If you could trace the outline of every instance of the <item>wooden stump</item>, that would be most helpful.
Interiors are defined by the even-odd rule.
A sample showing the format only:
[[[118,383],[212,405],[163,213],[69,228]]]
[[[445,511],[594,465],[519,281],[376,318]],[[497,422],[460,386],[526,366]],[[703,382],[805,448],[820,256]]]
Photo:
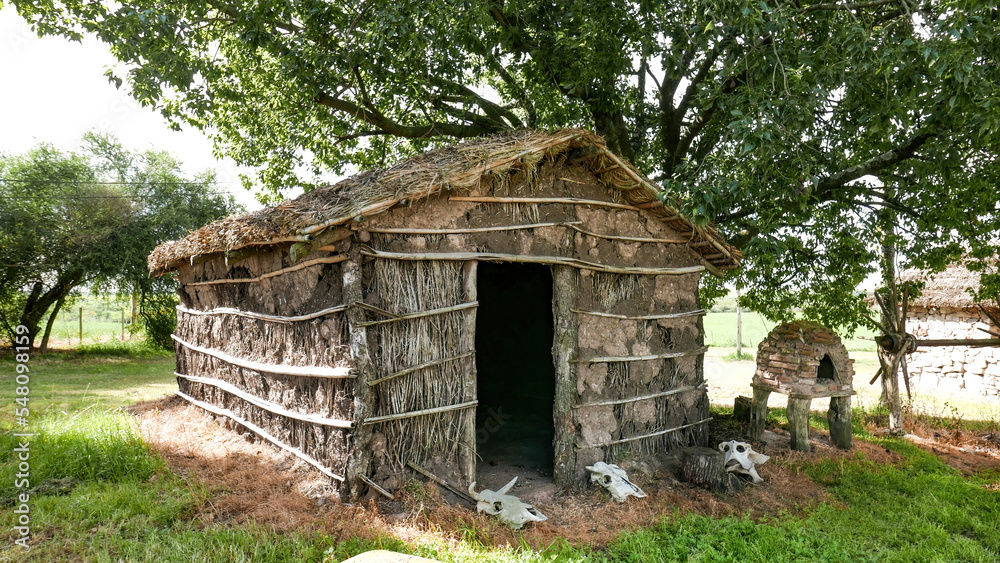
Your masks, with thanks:
[[[807,397],[789,397],[787,405],[787,416],[791,438],[791,449],[798,451],[809,452],[810,448],[808,438],[808,420],[810,409],[811,399]]]
[[[684,481],[706,488],[716,493],[737,492],[742,489],[742,485],[735,476],[727,472],[724,466],[724,455],[721,451],[706,447],[690,447],[683,450],[682,457],[681,476]]]
[[[767,405],[769,396],[771,391],[762,389],[754,388],[753,395],[753,399],[750,412],[750,425],[748,434],[751,440],[761,442],[766,425],[766,421],[768,409]]]
[[[827,414],[830,430],[830,440],[832,445],[840,449],[849,450],[852,446],[851,398],[849,395],[845,397],[831,397],[829,410]]]
[[[741,422],[750,422],[751,418],[752,402],[751,398],[744,396],[737,396],[734,401],[734,420]]]

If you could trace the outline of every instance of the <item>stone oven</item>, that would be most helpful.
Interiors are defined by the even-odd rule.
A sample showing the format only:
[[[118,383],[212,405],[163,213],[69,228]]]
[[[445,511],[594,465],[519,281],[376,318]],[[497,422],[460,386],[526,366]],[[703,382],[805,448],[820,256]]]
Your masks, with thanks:
[[[840,338],[830,329],[812,321],[796,321],[775,327],[758,347],[757,368],[753,380],[754,397],[751,413],[751,438],[759,440],[763,432],[769,395],[774,391],[788,396],[787,416],[789,421],[792,449],[809,452],[808,437],[808,419],[812,398],[830,397],[828,416],[831,442],[836,446],[845,449],[851,448],[851,396],[855,394],[853,387],[854,360],[849,358],[848,353]]]

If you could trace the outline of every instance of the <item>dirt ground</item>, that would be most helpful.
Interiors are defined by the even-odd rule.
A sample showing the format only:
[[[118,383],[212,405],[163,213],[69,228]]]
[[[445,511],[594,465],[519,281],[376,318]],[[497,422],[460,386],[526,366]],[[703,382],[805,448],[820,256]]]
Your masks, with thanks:
[[[406,541],[455,543],[470,536],[487,545],[528,545],[541,549],[560,537],[573,544],[602,546],[624,530],[651,525],[664,514],[691,512],[715,517],[747,514],[754,519],[786,513],[799,513],[818,502],[836,502],[800,469],[805,461],[820,458],[858,458],[884,464],[901,461],[898,455],[870,442],[856,440],[854,450],[846,452],[831,448],[822,432],[810,433],[814,452],[807,454],[790,451],[787,431],[770,429],[755,447],[772,458],[758,470],[765,481],[759,485],[748,485],[742,493],[727,496],[714,494],[679,481],[677,456],[655,457],[622,465],[649,497],[616,504],[602,488],[569,493],[536,475],[511,491],[549,517],[516,533],[494,520],[477,514],[473,506],[417,476],[390,501],[377,495],[352,505],[342,503],[327,479],[308,464],[175,397],[137,404],[132,410],[144,436],[175,472],[183,477],[202,498],[197,516],[205,523],[255,523],[279,530],[321,530],[341,539],[392,535]],[[966,474],[1000,470],[1000,435],[920,429],[912,440]],[[732,420],[721,416],[713,423],[711,441],[739,438],[740,429]],[[509,477],[511,468],[498,468],[495,482],[479,485],[497,487]]]

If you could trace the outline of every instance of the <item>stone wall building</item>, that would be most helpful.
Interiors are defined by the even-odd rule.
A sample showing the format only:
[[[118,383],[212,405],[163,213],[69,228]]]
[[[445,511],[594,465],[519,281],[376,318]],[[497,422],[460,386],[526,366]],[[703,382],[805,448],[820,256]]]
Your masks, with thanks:
[[[938,339],[988,339],[993,337],[984,330],[999,331],[980,309],[968,289],[979,289],[979,274],[958,266],[953,266],[945,271],[927,278],[925,273],[913,270],[902,273],[903,280],[927,280],[920,297],[909,304],[905,328],[919,340]],[[916,388],[956,390],[966,390],[977,395],[1000,395],[1000,347],[982,347],[950,346],[946,347],[920,347],[906,359],[912,382]],[[994,316],[998,318],[997,302],[983,304]]]

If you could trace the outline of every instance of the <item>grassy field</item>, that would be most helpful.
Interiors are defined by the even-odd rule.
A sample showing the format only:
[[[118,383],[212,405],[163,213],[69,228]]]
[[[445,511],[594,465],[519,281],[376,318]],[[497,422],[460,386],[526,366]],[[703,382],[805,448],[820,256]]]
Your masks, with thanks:
[[[705,338],[705,343],[713,347],[730,348],[736,348],[737,320],[737,314],[733,312],[712,312],[707,314],[704,320]],[[777,324],[769,321],[759,314],[745,311],[742,315],[743,329],[743,347],[751,352],[756,351],[757,346]],[[861,351],[874,352],[874,342],[860,337],[873,337],[874,333],[867,329],[862,328],[851,338],[844,339],[844,343],[849,351]]]
[[[448,561],[860,561],[997,561],[1000,554],[1000,471],[966,478],[904,440],[870,438],[859,426],[857,434],[903,456],[898,464],[876,464],[857,454],[846,461],[800,461],[796,468],[824,487],[834,500],[771,518],[714,518],[692,514],[664,514],[659,525],[626,533],[602,549],[557,543],[539,552],[523,546],[492,548],[476,541],[476,529],[460,542],[424,538],[407,542],[395,537],[338,541],[321,531],[301,530],[282,534],[262,527],[206,522],[197,516],[211,501],[213,492],[172,472],[144,443],[130,415],[120,408],[139,400],[163,395],[174,388],[171,357],[140,350],[139,357],[123,356],[120,349],[111,354],[58,354],[31,360],[31,480],[34,491],[30,501],[33,537],[30,552],[13,544],[15,513],[4,509],[0,521],[8,540],[0,549],[0,559],[14,561],[88,560],[95,561],[338,561],[376,546]],[[0,397],[4,413],[0,438],[0,501],[11,507],[15,467],[11,461],[18,443],[11,434],[14,366],[9,356],[0,361]],[[781,409],[773,414],[780,423]]]

